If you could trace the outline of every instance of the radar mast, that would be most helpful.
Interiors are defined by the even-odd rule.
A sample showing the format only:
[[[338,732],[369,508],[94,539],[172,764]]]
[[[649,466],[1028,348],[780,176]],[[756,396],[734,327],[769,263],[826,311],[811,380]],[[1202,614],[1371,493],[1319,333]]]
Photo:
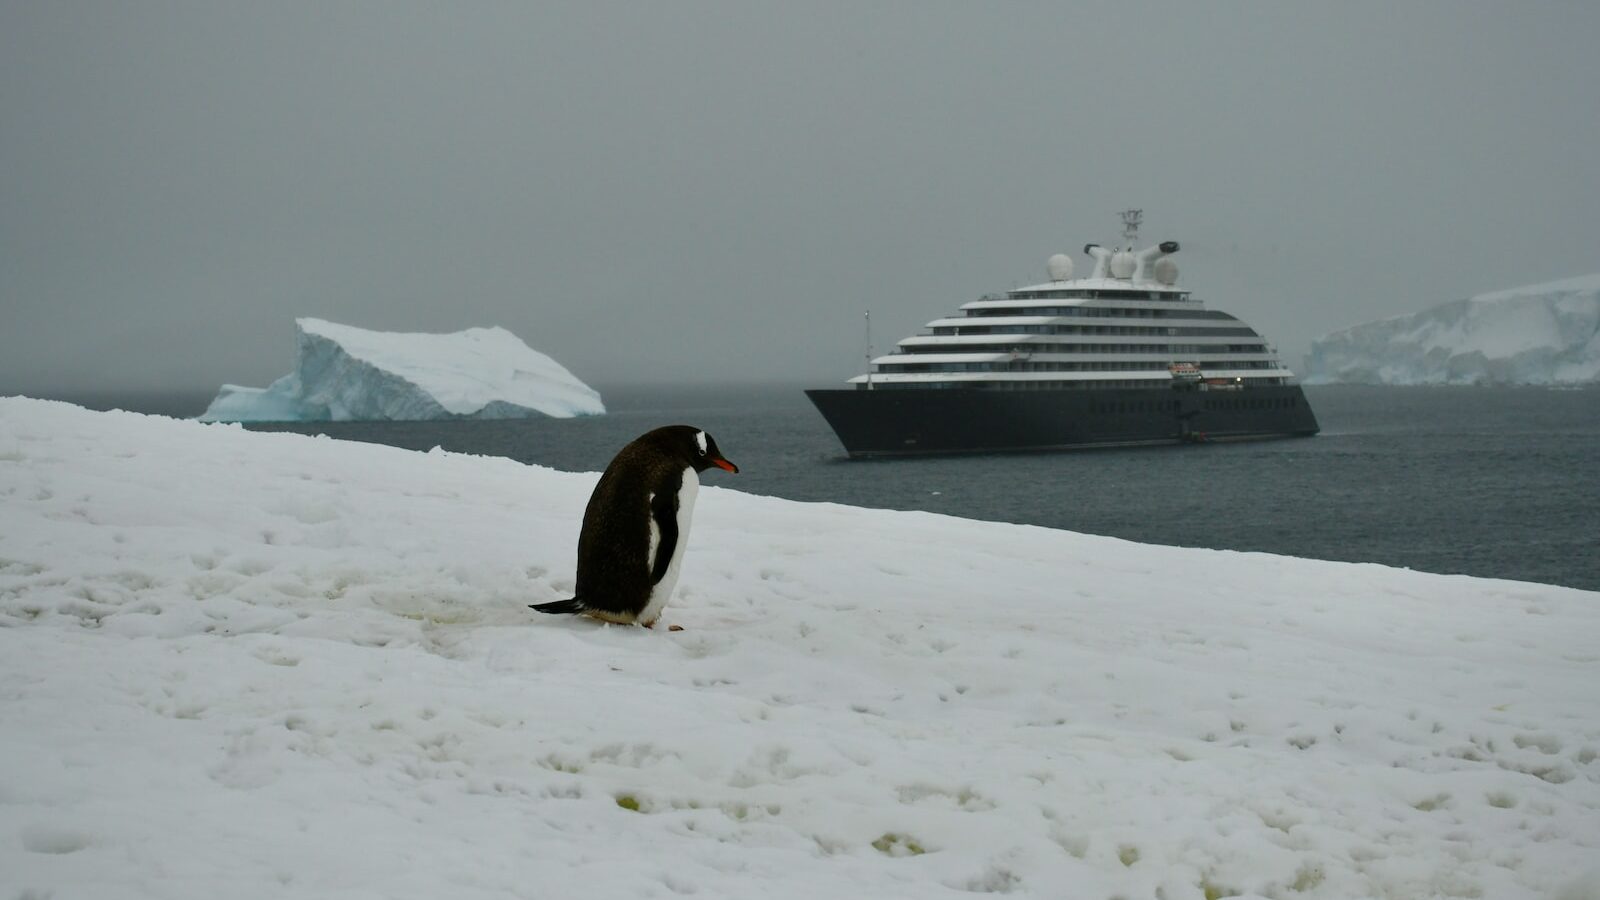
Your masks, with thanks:
[[[1142,209],[1129,209],[1119,212],[1123,222],[1123,237],[1126,242],[1126,246],[1130,249],[1136,245],[1138,230],[1142,221]]]

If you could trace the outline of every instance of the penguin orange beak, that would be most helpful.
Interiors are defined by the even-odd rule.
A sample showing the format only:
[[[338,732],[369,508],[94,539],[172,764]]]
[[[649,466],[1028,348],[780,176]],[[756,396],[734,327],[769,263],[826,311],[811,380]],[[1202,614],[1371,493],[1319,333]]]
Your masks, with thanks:
[[[718,467],[732,473],[738,473],[739,469],[736,465],[723,458],[717,457],[713,457],[709,461]]]

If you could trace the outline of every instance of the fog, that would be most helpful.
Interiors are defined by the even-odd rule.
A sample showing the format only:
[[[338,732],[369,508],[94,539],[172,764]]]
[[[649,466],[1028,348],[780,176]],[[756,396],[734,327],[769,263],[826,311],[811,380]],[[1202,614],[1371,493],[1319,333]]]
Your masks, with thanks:
[[[1292,369],[1318,334],[1489,290],[1600,271],[1600,6],[1586,3],[1348,3],[852,4],[0,3],[0,392],[209,389],[222,382],[263,385],[291,368],[295,315],[385,330],[442,331],[501,324],[593,384],[837,383],[863,370],[863,312],[870,308],[878,350],[983,293],[1044,280],[1047,257],[1116,241],[1123,207],[1144,209],[1143,241],[1180,240],[1180,284],[1274,340]]]

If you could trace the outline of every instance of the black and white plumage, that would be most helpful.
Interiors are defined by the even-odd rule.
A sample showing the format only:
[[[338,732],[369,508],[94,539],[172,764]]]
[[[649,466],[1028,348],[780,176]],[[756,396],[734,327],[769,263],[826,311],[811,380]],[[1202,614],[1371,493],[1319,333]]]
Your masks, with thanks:
[[[693,426],[677,425],[655,429],[630,442],[613,459],[598,482],[586,508],[578,546],[576,597],[530,607],[541,612],[582,614],[607,621],[653,626],[675,587],[682,564],[692,512],[699,485],[698,473],[714,466],[736,474],[739,468],[724,458],[713,437]]]

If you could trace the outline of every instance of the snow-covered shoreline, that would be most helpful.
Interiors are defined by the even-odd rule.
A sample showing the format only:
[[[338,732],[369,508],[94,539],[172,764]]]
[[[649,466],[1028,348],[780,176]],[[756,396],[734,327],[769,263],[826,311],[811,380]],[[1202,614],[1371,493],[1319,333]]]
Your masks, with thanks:
[[[1600,594],[1541,585],[1223,551],[1165,548],[1055,530],[762,498],[707,484],[701,494],[678,597],[665,616],[685,632],[648,631],[534,616],[523,607],[570,590],[578,524],[594,478],[495,459],[389,448],[5,398],[0,403],[0,877],[5,896],[104,897],[938,897],[990,891],[1042,897],[1600,897]]]
[[[1407,385],[1600,385],[1600,273],[1586,276],[1486,293],[1414,313],[1365,323],[1316,338],[1307,357],[1305,384],[1357,383]]]

